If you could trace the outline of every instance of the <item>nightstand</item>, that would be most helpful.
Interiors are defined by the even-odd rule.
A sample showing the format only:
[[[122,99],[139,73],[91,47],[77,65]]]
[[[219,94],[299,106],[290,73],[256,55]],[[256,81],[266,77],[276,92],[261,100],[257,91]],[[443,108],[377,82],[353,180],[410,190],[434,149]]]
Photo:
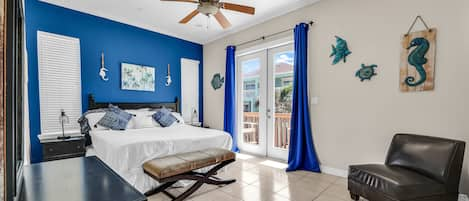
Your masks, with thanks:
[[[81,157],[85,156],[86,149],[85,148],[85,138],[81,136],[76,137],[72,137],[68,139],[63,140],[57,139],[41,139],[42,148],[43,154],[43,161],[48,161],[64,159],[68,158]]]
[[[207,128],[211,128],[209,126],[205,125],[204,126],[202,122],[191,122],[193,123],[189,123],[187,124],[195,127]]]
[[[200,122],[190,122],[189,125],[196,127],[202,127],[202,123]]]

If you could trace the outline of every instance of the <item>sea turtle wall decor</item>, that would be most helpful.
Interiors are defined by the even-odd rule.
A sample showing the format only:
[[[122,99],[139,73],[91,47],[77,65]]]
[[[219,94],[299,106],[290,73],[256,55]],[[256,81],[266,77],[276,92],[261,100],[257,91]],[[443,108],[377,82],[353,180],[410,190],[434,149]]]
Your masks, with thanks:
[[[338,36],[335,36],[336,40],[336,46],[332,45],[332,52],[330,56],[330,57],[334,57],[333,62],[332,64],[334,65],[338,63],[339,63],[342,59],[345,64],[346,62],[347,56],[351,54],[352,53],[349,49],[348,46],[347,41]]]
[[[363,82],[365,80],[371,80],[372,77],[377,75],[376,71],[375,73],[375,68],[379,67],[378,66],[374,64],[368,66],[364,64],[362,64],[360,69],[356,72],[356,77],[357,77]]]
[[[214,73],[212,80],[211,79],[211,84],[214,90],[220,89],[223,85],[225,80],[226,79],[219,74],[221,73],[216,73],[215,75]]]

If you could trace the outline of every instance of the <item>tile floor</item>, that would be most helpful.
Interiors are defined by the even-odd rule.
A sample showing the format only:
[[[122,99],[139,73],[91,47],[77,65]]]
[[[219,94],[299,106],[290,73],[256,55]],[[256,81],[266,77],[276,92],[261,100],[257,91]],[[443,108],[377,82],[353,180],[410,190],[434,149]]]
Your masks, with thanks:
[[[243,154],[238,154],[236,162],[231,164],[226,170],[217,176],[228,179],[233,178],[237,179],[237,183],[221,187],[210,185],[204,185],[198,191],[188,198],[189,201],[351,201],[347,188],[347,179],[325,174],[319,174],[302,171],[285,173],[286,164],[273,161],[263,158],[255,157]],[[170,199],[163,194],[160,194],[149,197],[149,201],[169,201]],[[172,189],[171,191],[177,195],[185,189]]]

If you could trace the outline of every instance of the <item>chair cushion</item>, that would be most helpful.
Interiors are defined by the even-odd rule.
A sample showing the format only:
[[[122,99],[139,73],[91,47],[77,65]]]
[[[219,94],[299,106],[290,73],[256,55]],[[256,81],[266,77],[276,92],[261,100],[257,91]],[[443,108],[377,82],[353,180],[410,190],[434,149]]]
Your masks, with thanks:
[[[228,160],[235,159],[235,155],[232,151],[216,148],[212,148],[210,149],[173,155],[155,159],[144,163],[143,167],[146,172],[151,175],[156,179],[159,180],[191,171],[212,165],[214,165]]]
[[[444,185],[434,180],[410,170],[404,168],[392,166],[380,165],[370,164],[372,165],[362,165],[350,166],[348,179],[359,183],[371,189],[382,193],[388,196],[401,200],[406,200],[421,197],[445,194],[445,189]]]
[[[396,134],[393,139],[392,143],[387,155],[386,165],[398,166],[413,170],[437,180],[443,183],[447,182],[449,174],[453,174],[450,170],[455,160],[455,154],[457,150],[464,146],[464,142],[454,140],[425,136],[406,134]]]

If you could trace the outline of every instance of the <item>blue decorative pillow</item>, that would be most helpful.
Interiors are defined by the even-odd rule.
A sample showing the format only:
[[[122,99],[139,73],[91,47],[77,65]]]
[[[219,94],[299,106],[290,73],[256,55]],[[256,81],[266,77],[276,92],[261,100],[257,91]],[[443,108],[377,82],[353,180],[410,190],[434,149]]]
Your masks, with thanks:
[[[111,104],[109,106],[109,110],[119,115],[121,118],[126,119],[127,119],[127,121],[131,119],[133,115],[123,110],[118,107]]]
[[[109,110],[97,124],[109,128],[113,130],[125,130],[129,122],[133,115],[118,108],[117,106],[109,105]]]
[[[157,122],[163,127],[168,127],[172,125],[173,123],[177,121],[177,118],[172,115],[171,111],[165,108],[162,108],[152,115],[152,118]]]
[[[105,115],[96,123],[99,125],[109,128],[113,130],[120,130],[119,127],[119,116],[115,113],[111,111],[109,111],[105,113]],[[124,128],[125,130],[125,127]]]

